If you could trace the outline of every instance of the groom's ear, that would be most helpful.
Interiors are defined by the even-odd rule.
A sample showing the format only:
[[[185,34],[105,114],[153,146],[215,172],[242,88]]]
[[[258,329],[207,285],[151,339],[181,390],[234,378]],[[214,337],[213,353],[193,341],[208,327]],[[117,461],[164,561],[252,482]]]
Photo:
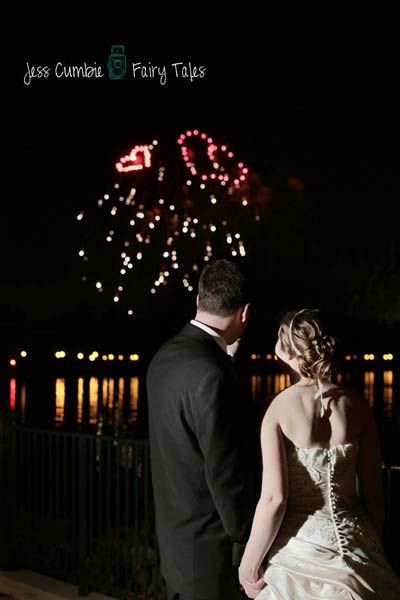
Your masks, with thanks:
[[[241,315],[241,319],[242,323],[247,323],[249,319],[250,303],[247,303],[243,308]]]
[[[199,303],[199,294],[197,294],[196,299],[196,307],[198,307]]]

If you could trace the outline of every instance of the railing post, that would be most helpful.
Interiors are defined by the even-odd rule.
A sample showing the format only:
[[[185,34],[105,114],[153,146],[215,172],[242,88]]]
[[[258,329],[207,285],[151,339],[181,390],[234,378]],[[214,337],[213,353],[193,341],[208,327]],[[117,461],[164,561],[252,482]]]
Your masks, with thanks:
[[[0,411],[0,518],[0,569],[12,569],[16,567],[16,503],[17,499],[16,488],[16,462],[15,441],[16,429],[15,431],[16,418],[13,412]]]
[[[392,486],[392,472],[391,465],[386,465],[387,472],[386,485],[386,517],[387,523],[391,523],[391,514],[392,504],[391,500]]]
[[[78,586],[80,595],[88,595],[89,591],[87,566],[87,480],[88,476],[87,445],[87,438],[83,435],[79,437],[78,446],[78,494],[77,499],[78,521]]]

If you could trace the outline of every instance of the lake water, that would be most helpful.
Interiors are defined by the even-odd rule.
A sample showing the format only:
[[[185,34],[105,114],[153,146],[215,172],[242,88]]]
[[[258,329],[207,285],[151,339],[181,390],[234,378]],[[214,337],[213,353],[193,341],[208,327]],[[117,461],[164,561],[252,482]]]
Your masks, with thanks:
[[[71,431],[93,431],[119,434],[133,434],[138,437],[147,437],[147,414],[145,396],[145,375],[136,374],[131,376],[125,373],[121,376],[75,376],[71,375],[60,377],[55,376],[10,377],[7,387],[7,397],[1,397],[0,408],[17,411],[22,424],[43,428],[64,429]],[[363,391],[374,412],[380,431],[383,448],[384,458],[391,461],[400,461],[400,414],[399,405],[400,369],[354,368],[340,372],[338,378],[339,382],[356,386]],[[276,394],[291,383],[290,375],[279,371],[277,364],[273,373],[264,368],[258,372],[249,373],[248,380],[255,401],[259,402]]]

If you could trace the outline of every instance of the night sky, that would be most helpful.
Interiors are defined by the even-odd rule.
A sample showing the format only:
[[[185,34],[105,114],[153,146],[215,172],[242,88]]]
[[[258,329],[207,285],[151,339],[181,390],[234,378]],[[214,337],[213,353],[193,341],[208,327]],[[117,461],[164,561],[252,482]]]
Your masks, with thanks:
[[[284,310],[302,305],[321,306],[342,322],[357,322],[374,332],[378,323],[394,326],[400,321],[399,246],[396,215],[399,190],[399,163],[400,47],[393,37],[379,35],[372,30],[332,31],[286,26],[269,31],[254,20],[240,25],[200,18],[195,25],[171,26],[167,22],[137,23],[129,33],[2,33],[4,150],[2,186],[2,218],[1,323],[5,340],[21,340],[33,335],[87,336],[102,321],[108,331],[125,330],[125,322],[112,307],[107,315],[98,308],[96,295],[88,292],[81,282],[77,252],[80,242],[76,219],[79,209],[92,206],[111,179],[113,161],[135,144],[162,136],[172,139],[188,128],[201,127],[234,148],[267,184],[281,186],[289,176],[299,178],[305,187],[301,204],[276,200],[265,217],[268,248],[259,240],[252,264],[257,280],[258,298],[255,304],[255,323],[274,322]],[[206,66],[206,77],[192,81],[168,75],[164,87],[159,80],[59,79],[52,75],[23,84],[27,65],[79,65],[85,62],[105,66],[112,44],[123,44],[129,61],[166,65],[177,61]],[[154,317],[172,329],[191,313],[192,303],[183,303],[181,309],[173,299],[152,307]],[[136,331],[146,330],[150,323],[148,315],[135,325]]]

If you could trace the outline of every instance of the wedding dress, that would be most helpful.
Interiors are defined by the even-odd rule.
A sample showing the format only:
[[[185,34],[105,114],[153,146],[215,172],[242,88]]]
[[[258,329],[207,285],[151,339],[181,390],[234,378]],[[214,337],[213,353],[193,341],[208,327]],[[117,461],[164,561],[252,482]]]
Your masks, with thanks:
[[[361,506],[356,492],[355,479],[358,445],[354,442],[330,448],[292,448],[287,451],[289,486],[289,495],[286,513],[280,530],[267,556],[268,562],[264,577],[267,585],[257,596],[257,600],[313,600],[317,599],[344,600],[400,600],[400,582],[386,559],[378,537]]]

